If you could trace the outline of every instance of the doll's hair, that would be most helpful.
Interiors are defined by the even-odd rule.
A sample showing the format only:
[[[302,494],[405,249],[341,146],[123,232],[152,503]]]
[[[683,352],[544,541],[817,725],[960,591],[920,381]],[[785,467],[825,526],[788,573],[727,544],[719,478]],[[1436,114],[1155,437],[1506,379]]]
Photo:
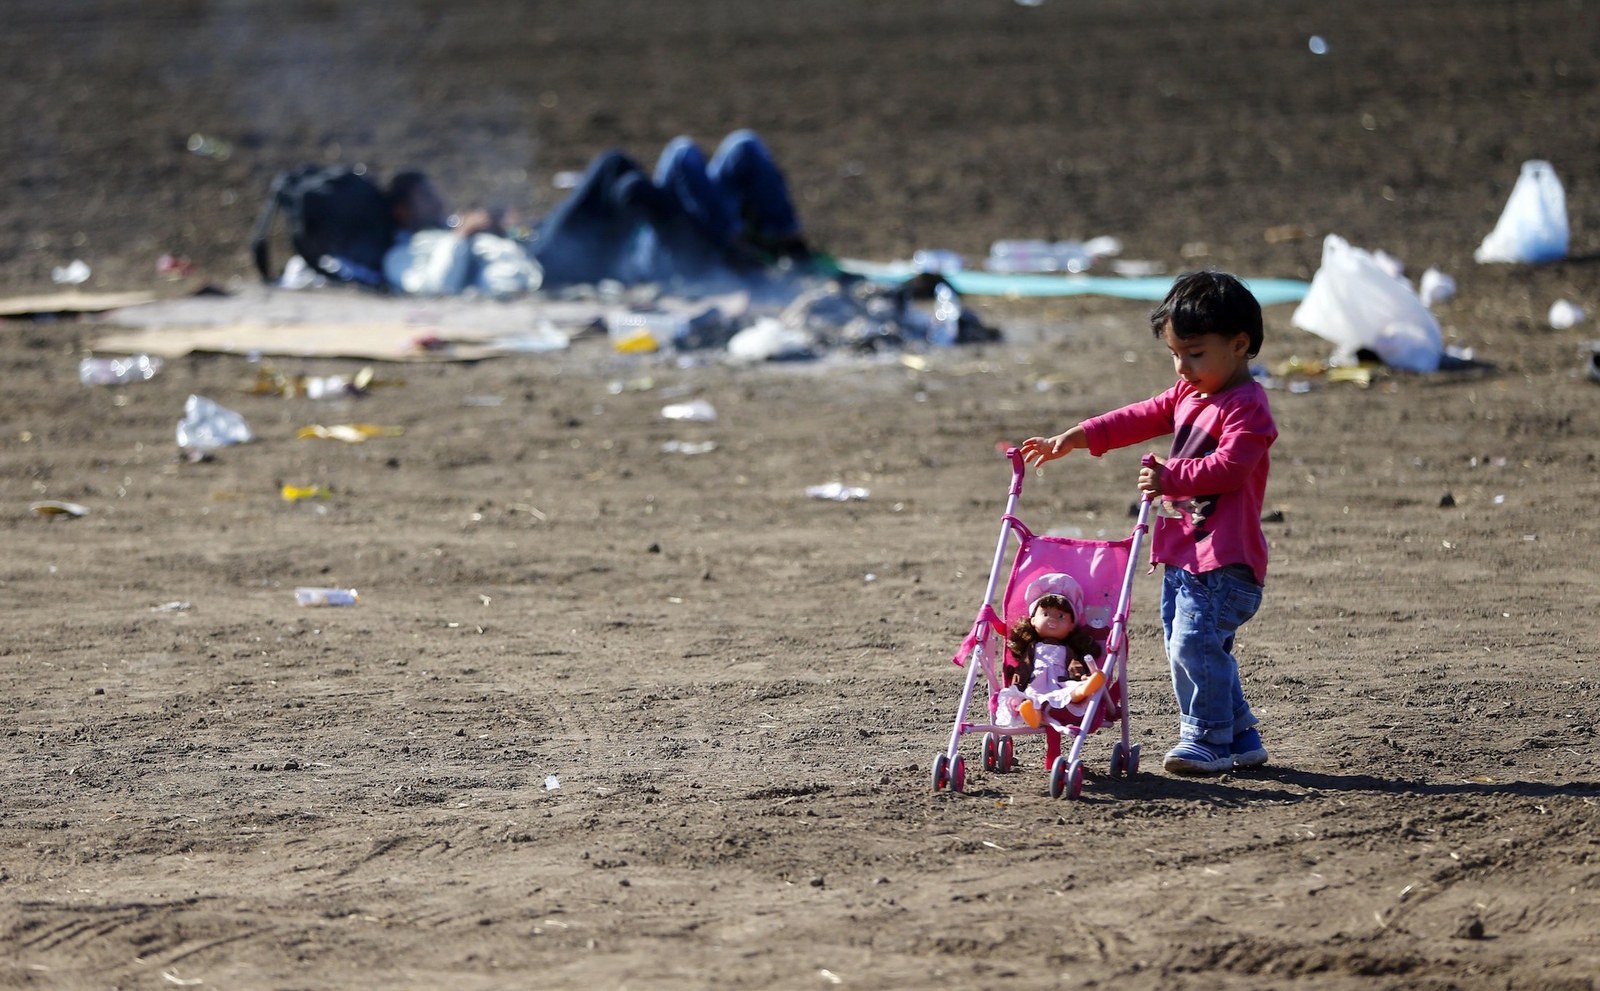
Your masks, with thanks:
[[[1032,622],[1031,612],[1016,619],[1008,632],[1007,649],[1013,662],[1005,666],[1007,675],[1021,675],[1024,683],[1032,680],[1032,648],[1041,639]],[[1097,653],[1099,645],[1089,628],[1081,623],[1080,618],[1073,614],[1074,628],[1065,639],[1064,644],[1075,658]],[[1040,598],[1034,607],[1051,606],[1072,614],[1071,605],[1064,596],[1049,594]]]

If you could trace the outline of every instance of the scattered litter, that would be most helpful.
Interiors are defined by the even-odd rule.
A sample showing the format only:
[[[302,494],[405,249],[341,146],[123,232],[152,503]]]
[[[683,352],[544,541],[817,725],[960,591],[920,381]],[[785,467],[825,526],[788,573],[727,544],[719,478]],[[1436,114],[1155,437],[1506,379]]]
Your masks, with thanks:
[[[878,576],[874,573],[865,573],[863,580],[866,583],[872,583],[877,581]]]
[[[1314,35],[1309,38],[1308,47],[1311,53],[1319,56],[1327,54],[1329,47],[1325,39],[1319,35]]]
[[[327,499],[331,497],[331,490],[325,486],[297,486],[286,484],[281,487],[281,497],[286,501],[292,503],[305,499]]]
[[[123,359],[101,358],[83,358],[79,366],[80,382],[85,385],[102,385],[125,384],[137,381],[147,381],[161,371],[164,364],[163,359],[145,354],[139,354]]]
[[[162,971],[162,977],[169,983],[180,986],[198,986],[204,983],[203,979],[198,978],[188,979],[181,978],[169,971]]]
[[[497,407],[503,404],[504,397],[496,394],[485,394],[483,395],[470,395],[463,398],[462,403],[463,407]]]
[[[856,500],[865,500],[869,498],[870,492],[867,488],[847,486],[839,482],[832,482],[828,484],[808,486],[805,490],[806,497],[841,502]]]
[[[697,399],[686,403],[670,404],[662,408],[661,417],[670,420],[692,422],[714,422],[717,418],[717,412],[711,403],[703,399]]]
[[[727,350],[730,359],[737,362],[754,362],[814,357],[812,336],[803,330],[790,328],[777,318],[763,317],[751,326],[738,332],[728,341]]]
[[[1443,348],[1438,322],[1407,283],[1387,273],[1371,253],[1353,246],[1335,234],[1325,237],[1321,264],[1306,295],[1292,316],[1292,324],[1335,343],[1334,364],[1354,363],[1358,351],[1369,350],[1389,366],[1410,371],[1431,372],[1438,370]]]
[[[1111,271],[1118,276],[1133,278],[1144,278],[1162,275],[1166,273],[1167,269],[1164,263],[1152,260],[1116,259],[1111,262]]]
[[[1503,494],[1496,494],[1492,500],[1493,504],[1498,505],[1503,505],[1506,500],[1506,496]]]
[[[192,274],[193,264],[188,258],[165,253],[157,259],[156,267],[158,275],[171,280],[179,279]]]
[[[298,604],[303,607],[324,606],[352,606],[358,603],[359,597],[357,590],[349,588],[313,587],[296,587],[295,594]]]
[[[959,343],[960,339],[963,311],[959,296],[955,292],[947,283],[942,280],[934,287],[935,303],[927,334],[929,343],[941,346],[953,346]]]
[[[232,148],[230,143],[221,139],[207,136],[197,132],[190,135],[187,140],[186,145],[187,150],[201,157],[211,158],[218,161],[225,161],[231,156]]]
[[[295,254],[288,259],[278,282],[279,287],[287,290],[296,291],[313,288],[321,288],[327,285],[328,280],[324,275],[308,263],[300,255]]]
[[[920,355],[910,354],[902,354],[899,360],[901,365],[914,371],[921,372],[927,372],[931,367],[931,363],[924,357]]]
[[[489,347],[496,350],[524,354],[545,353],[567,349],[572,341],[569,336],[556,328],[549,320],[540,322],[534,330],[495,338],[488,342]]]
[[[90,513],[89,508],[80,504],[53,500],[35,502],[30,505],[29,510],[38,515],[50,518],[64,517],[71,518],[82,518]]]
[[[958,252],[942,249],[924,249],[914,252],[911,261],[912,267],[922,273],[944,274],[962,270],[964,266],[963,258]]]
[[[843,984],[843,979],[828,969],[824,968],[819,970],[819,977],[832,984]],[[1043,0],[1015,0],[1019,5],[1026,6],[1039,6]]]
[[[663,453],[676,453],[686,455],[695,455],[708,453],[716,449],[717,445],[714,441],[706,441],[698,443],[688,442],[674,439],[664,443],[661,449]]]
[[[301,383],[305,397],[315,400],[341,398],[358,392],[350,381],[338,374],[326,376],[309,376],[304,378]]]
[[[401,436],[404,428],[365,423],[326,425],[314,424],[300,428],[296,433],[296,439],[325,439],[338,440],[347,443],[361,443],[370,437],[381,436]]]
[[[1584,321],[1586,315],[1583,309],[1575,304],[1563,299],[1555,302],[1551,307],[1548,314],[1548,321],[1551,327],[1558,330],[1566,330]]]
[[[1446,302],[1453,298],[1457,288],[1455,280],[1450,276],[1430,267],[1420,277],[1418,295],[1424,306],[1431,308],[1436,304]]]
[[[364,395],[372,389],[381,386],[396,386],[405,384],[402,379],[384,380],[377,379],[372,366],[365,366],[348,378],[341,375],[317,376],[292,376],[279,372],[269,363],[263,362],[257,371],[255,379],[242,390],[253,395],[279,395],[290,398],[303,396],[314,399],[326,399]]]
[[[547,776],[544,782],[544,787],[546,791],[560,790],[561,783],[557,775],[552,774]]]
[[[579,171],[565,170],[555,172],[552,176],[552,186],[557,189],[564,190],[569,190],[577,187],[582,180],[583,173]]]
[[[75,259],[65,267],[60,266],[52,268],[52,281],[58,284],[76,285],[84,283],[90,278],[91,270],[87,263],[79,259]]]
[[[1084,242],[1070,241],[1021,240],[1000,240],[992,243],[989,256],[983,266],[990,272],[1010,274],[1067,272],[1072,273],[1087,272],[1094,262],[1094,256]]]
[[[185,416],[176,427],[176,440],[179,448],[204,453],[234,444],[247,442],[253,439],[253,433],[241,415],[201,396],[190,394],[185,405]]]
[[[174,600],[165,603],[150,607],[150,611],[154,613],[167,613],[187,611],[191,609],[193,605],[188,601],[178,600]]]
[[[686,348],[703,345],[727,324],[720,308],[712,306],[697,312],[677,312],[632,310],[613,313],[606,318],[607,331],[615,350],[624,353],[649,353],[670,345]]]
[[[1312,236],[1311,232],[1299,225],[1288,224],[1271,227],[1263,231],[1263,238],[1267,243],[1274,244],[1305,240]]]
[[[654,389],[655,383],[652,377],[645,376],[625,382],[620,380],[614,380],[607,384],[607,392],[611,395],[619,395],[625,392],[648,392]]]
[[[1375,249],[1371,253],[1373,261],[1386,273],[1396,280],[1404,280],[1405,267],[1401,260],[1379,249]]]
[[[1497,224],[1475,252],[1473,258],[1480,263],[1524,263],[1535,264],[1564,259],[1568,252],[1569,230],[1564,190],[1550,163],[1546,161],[1532,160],[1523,163],[1520,173]]]

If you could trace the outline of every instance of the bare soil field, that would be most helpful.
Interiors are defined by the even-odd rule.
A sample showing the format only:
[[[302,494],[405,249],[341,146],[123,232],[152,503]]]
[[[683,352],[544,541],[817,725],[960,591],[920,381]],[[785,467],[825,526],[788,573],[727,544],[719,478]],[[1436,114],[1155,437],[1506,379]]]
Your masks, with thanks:
[[[184,289],[249,277],[248,230],[272,173],[305,159],[427,166],[462,204],[506,202],[536,214],[558,197],[548,178],[615,144],[649,160],[667,138],[754,126],[778,152],[814,240],[839,254],[887,258],[934,246],[982,255],[995,237],[1119,235],[1133,258],[1309,279],[1327,232],[1457,276],[1461,293],[1437,310],[1449,341],[1475,351],[1473,368],[1276,393],[1267,604],[1240,636],[1241,668],[1272,762],[1209,781],[1159,771],[1177,729],[1152,578],[1135,584],[1131,694],[1145,772],[1113,780],[1108,733],[1087,741],[1092,773],[1079,802],[1049,799],[1038,745],[1011,776],[972,771],[966,794],[931,793],[926,769],[948,734],[962,674],[948,662],[978,607],[1010,473],[994,448],[1156,392],[1173,374],[1137,303],[976,301],[1009,342],[930,353],[920,369],[881,355],[742,369],[619,356],[594,339],[559,354],[379,370],[397,383],[333,404],[245,394],[256,370],[241,357],[192,357],[126,389],[78,385],[91,319],[0,323],[0,985],[31,988],[700,987],[1593,988],[1600,966],[1599,386],[1583,375],[1591,324],[1553,331],[1544,314],[1557,298],[1600,311],[1599,19],[1593,2],[1014,2],[84,3],[5,4],[0,288],[47,292],[52,267],[85,258],[93,289]],[[1029,474],[1019,515],[1033,526],[1126,536],[1140,448]],[[1472,263],[1527,158],[1549,158],[1567,186],[1573,257],[1538,269]],[[243,412],[259,438],[195,465],[176,459],[172,431],[190,392]],[[1268,310],[1267,363],[1328,351],[1276,306]],[[358,445],[294,438],[299,426],[354,420],[404,428]],[[300,609],[297,585],[358,587],[355,608]],[[716,423],[669,423],[659,409],[684,397],[710,400]],[[804,487],[834,480],[871,489],[861,503],[812,501]],[[44,498],[87,504],[87,518],[49,521],[27,511]],[[163,251],[195,261],[192,284],[157,280]],[[327,485],[331,498],[287,504],[281,485]],[[228,142],[226,159],[188,152],[192,133]],[[352,372],[353,362],[294,362],[285,371]],[[672,439],[717,444],[701,456],[662,452]]]

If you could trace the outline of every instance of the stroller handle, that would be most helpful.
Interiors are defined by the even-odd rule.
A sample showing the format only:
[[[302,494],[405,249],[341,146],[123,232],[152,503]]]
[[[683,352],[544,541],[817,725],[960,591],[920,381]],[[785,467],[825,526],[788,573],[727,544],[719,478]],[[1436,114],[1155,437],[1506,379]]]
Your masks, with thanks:
[[[1009,492],[1011,496],[1020,495],[1022,484],[1026,471],[1026,466],[1020,447],[1008,447],[1005,452],[1006,456],[1011,462],[1013,473],[1012,483]]]

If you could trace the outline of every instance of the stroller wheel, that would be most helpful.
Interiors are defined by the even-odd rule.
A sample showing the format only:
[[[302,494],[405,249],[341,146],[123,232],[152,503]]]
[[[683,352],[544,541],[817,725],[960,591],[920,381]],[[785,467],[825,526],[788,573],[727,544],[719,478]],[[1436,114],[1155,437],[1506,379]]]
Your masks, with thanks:
[[[932,767],[931,782],[933,791],[938,792],[945,788],[948,782],[948,772],[949,768],[947,755],[941,751],[935,758]]]
[[[964,791],[965,779],[965,772],[964,759],[958,755],[950,762],[948,784],[949,790],[959,793]]]
[[[983,765],[986,772],[997,772],[1001,770],[999,766],[999,746],[995,733],[985,733],[983,740]]]
[[[1065,756],[1058,756],[1051,766],[1049,778],[1049,793],[1052,798],[1060,798],[1066,789],[1067,785],[1068,765]]]
[[[1130,748],[1127,761],[1126,773],[1129,778],[1136,776],[1139,772],[1139,766],[1140,744],[1133,744]]]
[[[1113,746],[1110,764],[1110,773],[1112,777],[1119,777],[1126,773],[1127,765],[1126,749],[1120,739]]]
[[[1072,762],[1067,769],[1065,788],[1065,796],[1072,801],[1081,798],[1083,778],[1083,770],[1081,762]]]
[[[1001,773],[1007,773],[1015,768],[1014,747],[1013,740],[1010,736],[1006,736],[1000,741],[999,769]]]

